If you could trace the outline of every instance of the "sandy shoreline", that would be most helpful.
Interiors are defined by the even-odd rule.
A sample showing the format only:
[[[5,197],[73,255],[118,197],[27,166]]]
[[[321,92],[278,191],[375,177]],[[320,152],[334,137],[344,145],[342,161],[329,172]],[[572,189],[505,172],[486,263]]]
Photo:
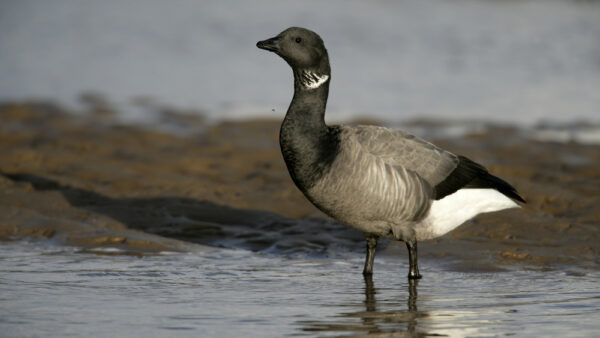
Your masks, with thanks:
[[[204,246],[223,246],[284,253],[322,252],[332,243],[347,246],[362,256],[362,235],[329,220],[306,201],[293,185],[279,153],[277,138],[280,121],[259,119],[206,125],[202,119],[172,113],[170,117],[190,130],[199,130],[182,136],[130,126],[118,126],[108,122],[106,111],[74,116],[55,105],[31,102],[0,105],[0,239],[6,241],[27,238],[52,240],[92,251],[104,248],[122,248],[126,253],[141,254],[163,251],[185,251]],[[528,202],[524,208],[480,216],[438,240],[421,243],[422,257],[445,257],[452,268],[463,271],[493,271],[518,266],[553,269],[568,266],[583,269],[600,269],[600,146],[526,140],[515,128],[495,127],[484,133],[473,133],[461,138],[435,139],[435,143],[454,152],[473,158],[514,185]],[[405,256],[405,247],[390,244],[382,254]]]

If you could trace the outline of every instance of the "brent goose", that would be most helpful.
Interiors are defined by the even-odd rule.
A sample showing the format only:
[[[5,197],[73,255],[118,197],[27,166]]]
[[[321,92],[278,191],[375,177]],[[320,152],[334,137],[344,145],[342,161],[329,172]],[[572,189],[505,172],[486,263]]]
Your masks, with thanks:
[[[515,201],[525,202],[510,184],[491,174],[482,166],[463,156],[458,156],[403,131],[374,126],[326,125],[324,119],[331,75],[328,54],[320,35],[304,28],[290,27],[275,37],[257,43],[257,47],[276,53],[292,67],[294,79],[294,95],[280,129],[280,143],[282,154],[292,179],[305,196],[318,208],[338,221],[366,233],[367,251],[363,273],[371,276],[377,241],[382,236],[405,242],[408,249],[410,265],[408,279],[421,279],[417,262],[417,242],[442,236],[478,214],[516,207]]]

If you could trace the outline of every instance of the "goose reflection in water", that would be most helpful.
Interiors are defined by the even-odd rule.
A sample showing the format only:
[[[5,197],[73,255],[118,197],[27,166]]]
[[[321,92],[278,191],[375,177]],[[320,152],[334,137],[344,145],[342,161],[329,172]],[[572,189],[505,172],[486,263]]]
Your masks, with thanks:
[[[365,285],[364,290],[364,308],[359,311],[341,313],[330,321],[318,321],[302,322],[303,326],[302,331],[309,332],[338,332],[344,335],[367,337],[394,336],[394,337],[426,335],[426,332],[418,331],[418,320],[430,316],[425,312],[421,312],[417,310],[418,286],[419,280],[408,280],[406,286],[408,295],[406,308],[395,310],[388,310],[382,311],[378,309],[377,290],[375,286],[371,275],[364,275],[364,281]],[[385,301],[385,307],[389,308],[391,304],[389,301]],[[381,301],[379,306],[383,305],[384,301]],[[356,321],[357,317],[361,321]]]

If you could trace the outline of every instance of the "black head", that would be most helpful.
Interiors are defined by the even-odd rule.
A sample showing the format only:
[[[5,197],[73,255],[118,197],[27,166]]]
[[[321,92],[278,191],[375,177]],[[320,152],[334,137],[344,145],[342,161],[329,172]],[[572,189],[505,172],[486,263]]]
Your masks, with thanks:
[[[257,47],[263,49],[274,52],[288,62],[291,67],[295,69],[313,69],[325,73],[329,73],[329,63],[327,51],[322,40],[319,35],[307,29],[298,27],[291,27],[278,34],[276,37],[257,42]]]

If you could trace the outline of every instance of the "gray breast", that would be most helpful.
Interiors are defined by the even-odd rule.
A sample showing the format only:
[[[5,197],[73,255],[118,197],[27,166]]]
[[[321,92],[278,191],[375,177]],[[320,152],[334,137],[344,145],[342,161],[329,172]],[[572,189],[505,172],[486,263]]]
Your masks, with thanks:
[[[365,148],[357,134],[345,129],[342,135],[339,152],[330,169],[313,187],[306,192],[308,198],[323,211],[333,217],[351,226],[363,231],[387,235],[395,225],[401,227],[409,226],[425,217],[430,207],[433,190],[428,182],[415,172],[395,163],[390,163],[389,158],[374,153]]]

